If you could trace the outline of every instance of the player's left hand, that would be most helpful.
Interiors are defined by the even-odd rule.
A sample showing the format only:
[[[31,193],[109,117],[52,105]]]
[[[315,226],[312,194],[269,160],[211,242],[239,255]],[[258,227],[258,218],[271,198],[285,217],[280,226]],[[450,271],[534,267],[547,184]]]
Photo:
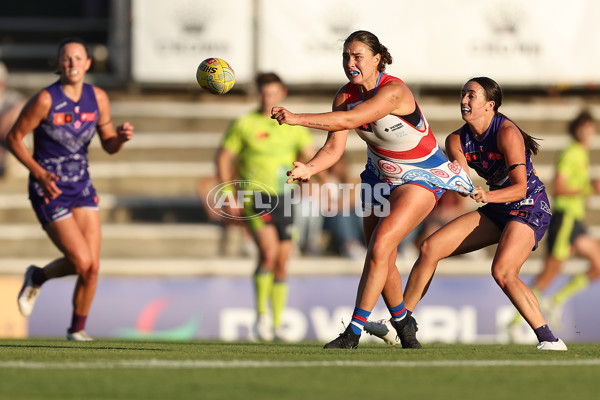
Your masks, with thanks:
[[[312,176],[306,164],[302,163],[296,160],[293,164],[295,168],[287,172],[287,174],[290,178],[285,182],[290,183],[294,181],[304,182],[308,182]]]
[[[476,202],[481,203],[486,203],[488,202],[487,193],[481,186],[478,186],[471,192],[470,197],[473,198]]]
[[[121,125],[116,128],[116,132],[119,138],[122,142],[126,142],[132,139],[134,131],[134,126],[132,125],[127,121],[128,122],[125,122]]]

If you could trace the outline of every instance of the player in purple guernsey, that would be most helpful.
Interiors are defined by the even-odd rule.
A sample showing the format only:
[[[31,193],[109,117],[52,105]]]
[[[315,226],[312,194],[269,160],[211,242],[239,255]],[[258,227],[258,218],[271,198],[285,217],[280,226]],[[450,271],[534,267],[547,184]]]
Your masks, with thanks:
[[[92,63],[84,42],[75,38],[63,40],[58,49],[58,64],[59,80],[33,96],[27,104],[7,137],[8,148],[29,171],[29,197],[37,217],[49,237],[64,255],[41,268],[32,265],[27,268],[23,286],[18,296],[18,308],[25,317],[30,315],[41,286],[47,280],[73,274],[78,275],[73,297],[73,310],[71,324],[67,331],[67,339],[79,341],[92,340],[84,330],[97,286],[101,240],[101,227],[97,196],[88,171],[88,145],[97,130],[103,149],[110,154],[118,152],[126,142],[132,138],[134,128],[128,121],[115,129],[111,119],[109,99],[104,90],[84,82],[85,76]],[[28,150],[23,140],[26,135],[33,131],[33,155]]]
[[[462,89],[461,106],[462,119],[467,123],[447,137],[446,146],[449,158],[466,169],[471,168],[487,181],[489,191],[477,186],[470,195],[475,201],[484,205],[478,209],[458,217],[434,233],[422,243],[419,257],[411,272],[405,292],[405,302],[407,309],[412,311],[427,290],[439,261],[447,257],[466,253],[498,243],[491,269],[494,279],[534,331],[539,341],[537,348],[541,350],[567,350],[565,343],[555,337],[546,323],[537,300],[532,291],[519,277],[521,267],[538,244],[548,227],[551,215],[550,206],[544,185],[537,176],[529,155],[537,153],[538,143],[524,132],[513,122],[497,111],[502,102],[502,91],[496,82],[489,78],[480,77],[469,80]]]

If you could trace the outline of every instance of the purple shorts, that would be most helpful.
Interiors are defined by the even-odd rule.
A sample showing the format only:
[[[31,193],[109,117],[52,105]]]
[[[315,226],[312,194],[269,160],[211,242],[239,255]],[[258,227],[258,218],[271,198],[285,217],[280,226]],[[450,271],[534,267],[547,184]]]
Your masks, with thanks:
[[[535,197],[528,197],[521,201],[510,203],[489,203],[479,208],[477,211],[488,218],[502,231],[509,221],[517,221],[525,224],[533,230],[535,235],[535,244],[532,250],[537,248],[540,241],[549,227],[551,216],[550,202],[545,191],[535,194]]]
[[[29,198],[35,213],[43,228],[51,223],[65,218],[71,216],[73,208],[82,208],[99,209],[98,204],[99,200],[94,187],[90,184],[85,186],[83,190],[75,191],[70,191],[66,188],[61,187],[63,193],[55,199],[51,200],[46,204],[40,184],[34,181],[30,181],[29,186]]]

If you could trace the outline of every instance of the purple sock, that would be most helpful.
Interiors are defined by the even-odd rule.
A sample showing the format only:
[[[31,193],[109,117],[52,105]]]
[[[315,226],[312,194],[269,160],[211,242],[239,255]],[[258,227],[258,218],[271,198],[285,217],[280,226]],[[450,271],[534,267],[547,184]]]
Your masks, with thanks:
[[[41,286],[45,281],[49,280],[48,279],[45,275],[43,268],[37,268],[33,271],[32,276],[31,278],[34,285]]]
[[[71,327],[69,329],[69,333],[80,332],[78,331],[84,330],[86,323],[87,316],[83,316],[73,312],[72,317]]]
[[[539,342],[545,342],[543,341],[551,342],[555,342],[558,340],[553,334],[548,325],[543,325],[534,330],[534,334],[535,333]]]

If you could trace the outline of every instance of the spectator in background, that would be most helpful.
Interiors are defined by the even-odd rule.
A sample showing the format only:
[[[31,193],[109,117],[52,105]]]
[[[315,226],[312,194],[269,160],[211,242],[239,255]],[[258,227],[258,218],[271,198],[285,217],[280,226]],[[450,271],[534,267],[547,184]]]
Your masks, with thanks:
[[[578,253],[590,263],[587,271],[574,275],[570,281],[556,291],[549,299],[545,299],[542,304],[548,307],[549,314],[554,323],[559,323],[563,304],[569,299],[587,288],[590,283],[600,278],[600,246],[597,240],[588,234],[584,222],[586,211],[586,201],[589,195],[600,192],[600,180],[596,179],[592,180],[590,174],[590,147],[596,134],[596,122],[589,110],[583,110],[569,123],[568,131],[572,139],[571,144],[560,152],[557,160],[555,174],[552,187],[554,196],[553,213],[548,231],[547,250],[544,267],[533,283],[532,289],[539,299],[555,279],[566,260]],[[517,315],[512,324],[516,324],[522,320]]]
[[[419,227],[415,239],[415,245],[418,249],[422,242],[429,236],[452,220],[459,216],[464,214],[468,211],[465,202],[466,201],[465,197],[454,191],[446,191],[439,201],[437,206],[425,219]]]
[[[287,178],[286,172],[297,158],[308,159],[314,154],[312,136],[308,128],[281,126],[270,118],[270,110],[286,98],[287,89],[280,77],[274,73],[260,73],[256,80],[260,98],[260,108],[235,120],[228,129],[222,142],[216,160],[219,180],[222,185],[221,193],[231,199],[225,206],[224,213],[235,219],[244,219],[253,235],[258,249],[259,257],[254,275],[257,315],[254,335],[261,340],[286,339],[282,324],[282,316],[287,302],[288,288],[286,283],[288,262],[292,249],[293,216],[284,206],[284,192]],[[236,200],[236,193],[250,193],[250,197],[244,198],[243,205],[233,204]],[[243,187],[228,184],[236,178],[244,183]],[[268,314],[269,302],[272,310],[272,320]]]
[[[364,238],[362,220],[358,215],[356,211],[357,205],[355,201],[358,194],[355,190],[360,183],[358,180],[351,178],[348,172],[348,161],[343,155],[340,160],[329,169],[328,181],[326,186],[322,186],[322,191],[329,186],[329,204],[325,205],[326,211],[330,211],[331,215],[325,214],[323,221],[323,230],[329,233],[330,239],[329,248],[336,254],[348,258],[356,260],[364,260],[366,253],[366,248],[364,244]],[[348,191],[341,191],[342,186],[347,187]]]
[[[215,202],[216,198],[212,195],[216,186],[219,184],[217,176],[206,176],[200,178],[197,182],[197,193],[204,211],[206,215],[208,222],[218,224],[221,228],[221,236],[219,240],[219,256],[254,256],[256,253],[256,247],[254,241],[243,220],[239,219],[228,218],[223,215],[217,210]],[[239,244],[237,239],[242,240]]]
[[[115,129],[111,120],[109,98],[104,90],[83,82],[92,62],[86,46],[82,40],[70,37],[59,44],[57,58],[59,79],[32,97],[9,132],[6,141],[8,148],[29,171],[29,197],[37,217],[48,236],[64,255],[42,268],[32,265],[27,268],[23,285],[18,297],[18,306],[22,316],[30,316],[41,287],[47,280],[74,274],[78,276],[72,300],[73,308],[71,324],[66,333],[67,340],[82,341],[92,340],[84,330],[97,287],[101,241],[101,228],[98,198],[88,171],[87,149],[95,133],[98,132],[103,149],[110,155],[120,151],[124,143],[132,139],[134,128],[128,121]],[[27,148],[23,138],[33,131],[33,156]]]
[[[327,202],[322,200],[321,186],[312,183],[299,185],[296,196],[299,196],[299,201],[294,206],[294,217],[295,235],[294,240],[300,252],[303,256],[321,256],[325,250],[323,238],[325,216],[324,218],[323,214],[324,208],[328,206]]]
[[[8,88],[8,71],[4,63],[0,61],[0,177],[4,177],[7,159],[7,155],[5,143],[6,135],[16,120],[25,103],[25,97],[17,91]]]

